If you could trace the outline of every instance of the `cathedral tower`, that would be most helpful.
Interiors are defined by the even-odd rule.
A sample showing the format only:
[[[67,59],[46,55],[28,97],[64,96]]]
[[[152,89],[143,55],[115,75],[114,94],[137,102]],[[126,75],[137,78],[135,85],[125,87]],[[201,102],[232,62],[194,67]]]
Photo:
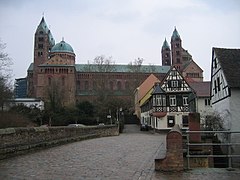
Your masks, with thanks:
[[[29,92],[29,96],[32,97],[36,97],[36,92],[37,84],[38,80],[37,75],[39,67],[39,66],[47,61],[49,57],[49,53],[51,49],[55,44],[55,41],[45,21],[44,17],[42,17],[41,21],[37,28],[35,33],[34,44],[34,54],[33,73],[32,89]]]
[[[166,37],[165,40],[163,44],[161,52],[162,58],[162,66],[171,66],[171,52],[170,47],[167,41],[166,42]]]
[[[171,39],[171,43],[172,59],[172,65],[176,67],[179,71],[182,71],[183,62],[182,61],[182,42],[179,34],[175,26],[175,28],[172,35]]]

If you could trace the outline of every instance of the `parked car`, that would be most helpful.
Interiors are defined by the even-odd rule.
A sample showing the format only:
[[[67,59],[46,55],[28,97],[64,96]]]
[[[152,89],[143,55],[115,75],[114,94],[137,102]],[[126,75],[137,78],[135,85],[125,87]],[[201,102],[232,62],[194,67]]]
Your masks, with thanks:
[[[146,124],[141,124],[140,126],[140,130],[143,131],[148,131],[148,125]]]
[[[99,123],[98,126],[105,126],[105,124],[103,123]]]
[[[85,127],[85,125],[81,124],[69,124],[68,127]]]

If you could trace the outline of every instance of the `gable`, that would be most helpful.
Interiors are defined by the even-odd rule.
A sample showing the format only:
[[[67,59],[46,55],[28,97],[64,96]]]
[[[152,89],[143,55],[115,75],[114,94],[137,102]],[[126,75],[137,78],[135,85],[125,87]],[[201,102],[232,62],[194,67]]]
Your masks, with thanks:
[[[191,62],[184,68],[183,72],[187,72],[186,73],[190,72],[191,74],[191,72],[196,73],[196,72],[201,73],[204,71],[192,60],[193,61],[189,61]]]
[[[219,68],[221,68],[226,78],[227,84],[228,82],[229,87],[240,88],[240,80],[239,82],[240,76],[240,70],[239,72],[240,66],[240,49],[233,49],[217,48],[213,48],[212,61],[212,77],[214,74],[214,72],[218,71]]]
[[[168,73],[165,78],[162,82],[161,88],[166,92],[191,92],[191,88],[190,87],[186,81],[183,77],[175,67],[173,67]]]

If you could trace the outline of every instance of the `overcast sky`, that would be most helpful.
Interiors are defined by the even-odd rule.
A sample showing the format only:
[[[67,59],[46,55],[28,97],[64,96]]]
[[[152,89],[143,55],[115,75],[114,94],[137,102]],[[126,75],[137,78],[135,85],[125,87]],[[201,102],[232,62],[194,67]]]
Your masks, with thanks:
[[[56,42],[60,42],[62,38],[73,47],[76,55],[76,63],[83,64],[93,60],[98,55],[112,56],[116,64],[127,64],[135,59],[139,57],[144,59],[144,64],[150,64],[161,65],[161,47],[165,38],[170,44],[170,39],[175,25],[181,37],[183,47],[189,51],[197,63],[204,71],[204,80],[210,80],[210,73],[211,55],[212,47],[240,48],[240,0],[40,0],[0,0],[0,39],[8,45],[5,50],[13,60],[13,68],[14,78],[26,77],[27,73],[27,69],[30,63],[33,62],[33,46],[34,34],[43,14],[47,24],[50,28]]]

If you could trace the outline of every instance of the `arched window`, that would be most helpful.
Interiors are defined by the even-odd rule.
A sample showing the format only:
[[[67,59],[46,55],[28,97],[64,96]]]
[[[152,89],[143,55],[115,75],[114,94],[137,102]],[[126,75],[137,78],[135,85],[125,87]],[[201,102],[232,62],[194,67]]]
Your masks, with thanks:
[[[52,82],[51,77],[48,77],[48,84],[50,87],[51,84],[51,80]]]
[[[61,81],[62,79],[62,86],[66,85],[65,84],[65,77],[62,77]]]
[[[109,88],[112,92],[113,88],[113,82],[111,80],[109,84]]]
[[[78,79],[77,84],[77,90],[80,90],[80,81]]]
[[[129,87],[129,82],[127,80],[125,83],[125,90],[129,90],[130,86]]]
[[[122,89],[121,84],[121,82],[119,80],[117,83],[117,89],[120,90]]]
[[[89,82],[87,81],[86,80],[84,86],[86,91],[87,90],[89,89]]]

